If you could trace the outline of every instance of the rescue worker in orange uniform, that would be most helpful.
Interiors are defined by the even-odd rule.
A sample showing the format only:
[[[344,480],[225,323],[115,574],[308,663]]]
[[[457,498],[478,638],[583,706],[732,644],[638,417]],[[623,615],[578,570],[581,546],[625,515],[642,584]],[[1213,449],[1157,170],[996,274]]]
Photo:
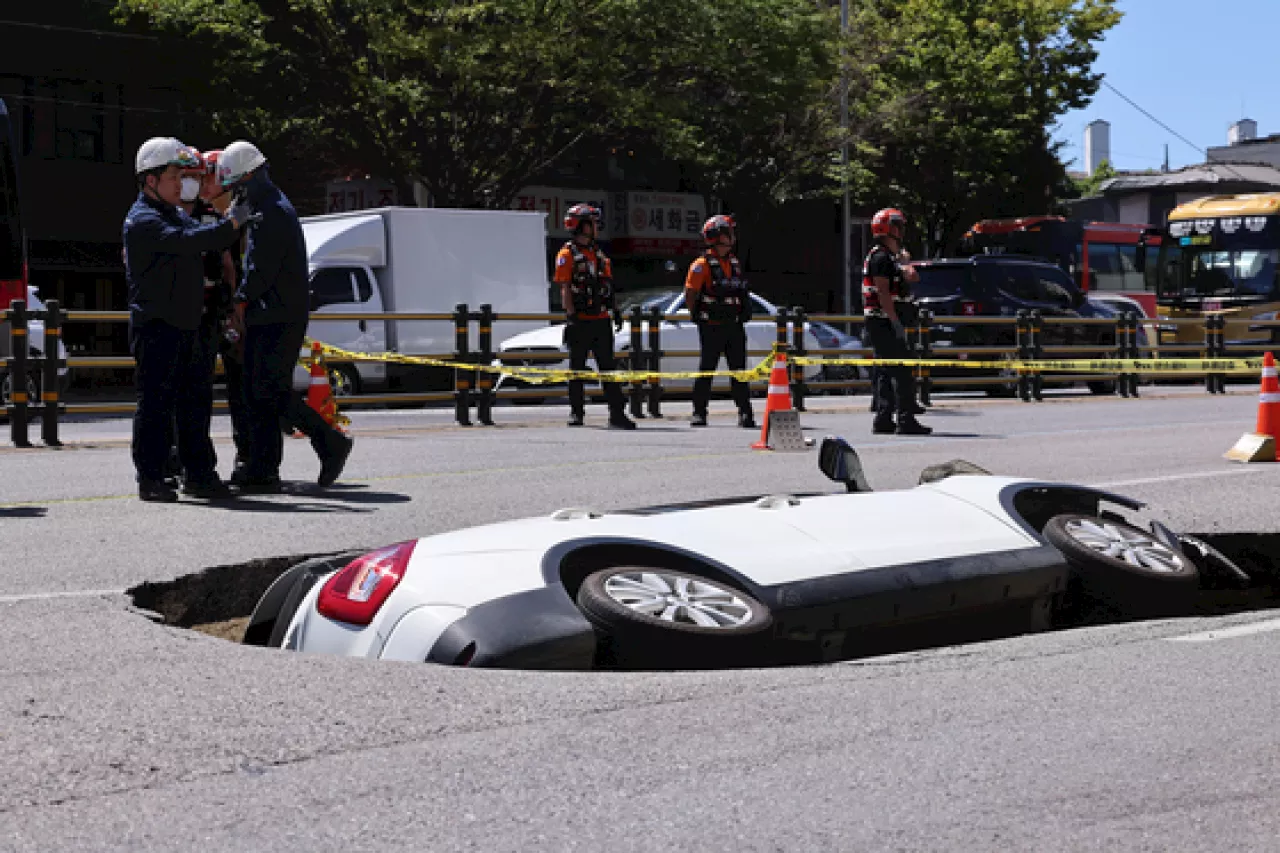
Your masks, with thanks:
[[[563,338],[570,351],[570,370],[586,371],[588,357],[593,355],[600,372],[615,370],[614,351],[614,334],[622,328],[622,318],[616,307],[611,262],[596,244],[601,217],[600,209],[588,204],[578,204],[567,210],[563,223],[572,236],[556,256],[553,280],[559,284],[567,322]],[[609,428],[632,430],[637,426],[625,413],[625,399],[618,382],[603,382],[603,388],[610,412]],[[574,427],[583,426],[585,414],[584,380],[574,378],[568,385],[571,413],[568,425]]]
[[[699,331],[700,349],[699,372],[716,371],[722,354],[730,370],[746,369],[747,347],[745,324],[752,318],[750,292],[739,261],[733,251],[735,239],[735,223],[730,215],[715,215],[705,222],[701,231],[708,248],[690,265],[685,284],[685,302]],[[707,412],[712,382],[711,377],[700,377],[694,381],[692,427],[707,427]],[[731,382],[731,392],[738,410],[738,425],[743,428],[755,428],[749,385],[734,378]]]
[[[908,345],[902,314],[909,297],[908,285],[919,280],[918,273],[910,266],[899,263],[906,226],[905,216],[897,209],[887,208],[875,213],[870,229],[876,243],[864,261],[862,290],[866,335],[876,358],[891,359],[909,359],[914,356]],[[929,435],[932,429],[919,423],[913,414],[916,404],[914,378],[911,367],[878,367],[875,374],[877,410],[872,431],[877,434]]]

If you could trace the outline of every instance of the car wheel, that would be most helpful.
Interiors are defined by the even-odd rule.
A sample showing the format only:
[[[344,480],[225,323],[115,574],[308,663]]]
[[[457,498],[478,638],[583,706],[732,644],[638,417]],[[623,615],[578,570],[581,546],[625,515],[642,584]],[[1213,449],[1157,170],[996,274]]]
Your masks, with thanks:
[[[673,668],[732,665],[750,661],[773,622],[768,609],[752,597],[724,583],[685,572],[650,567],[628,566],[604,569],[588,576],[578,591],[577,602],[584,615],[609,640],[615,664]]]
[[[1152,615],[1173,611],[1188,604],[1198,587],[1199,573],[1196,564],[1185,555],[1156,540],[1151,534],[1126,523],[1107,518],[1073,514],[1062,514],[1050,518],[1043,531],[1045,538],[1061,552],[1073,566],[1085,594],[1128,615]]]
[[[1100,396],[1114,395],[1117,389],[1117,385],[1115,381],[1090,381],[1086,383],[1089,390],[1092,394]]]

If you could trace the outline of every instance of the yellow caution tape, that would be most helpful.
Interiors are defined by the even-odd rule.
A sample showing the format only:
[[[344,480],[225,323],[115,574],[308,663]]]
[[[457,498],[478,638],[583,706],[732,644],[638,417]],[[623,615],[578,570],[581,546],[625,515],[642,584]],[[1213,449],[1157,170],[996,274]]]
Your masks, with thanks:
[[[1257,374],[1262,368],[1262,358],[1174,359],[970,360],[924,359],[845,358],[790,356],[789,363],[801,366],[843,366],[933,368],[1011,371],[1030,373],[1055,372],[1125,374],[1174,373]],[[671,379],[687,379],[728,377],[747,382],[767,379],[777,355],[770,355],[749,369],[737,371],[688,371],[672,372],[628,370],[604,372],[508,365],[474,364],[421,356],[411,356],[394,353],[367,353],[348,351],[321,342],[322,354],[344,361],[396,363],[444,368],[468,372],[511,375],[531,384],[559,383],[576,380],[624,383]]]

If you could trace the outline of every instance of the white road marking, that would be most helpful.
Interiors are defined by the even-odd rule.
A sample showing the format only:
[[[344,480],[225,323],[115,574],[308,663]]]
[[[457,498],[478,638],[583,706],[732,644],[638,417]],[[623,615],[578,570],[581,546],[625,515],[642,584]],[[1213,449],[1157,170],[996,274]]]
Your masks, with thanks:
[[[20,603],[34,601],[58,599],[104,597],[124,595],[127,591],[123,589],[112,589],[108,590],[88,590],[36,593],[21,595],[8,595],[0,596],[0,604]]]
[[[1192,472],[1186,473],[1092,484],[1092,488],[1110,488],[1169,482],[1192,479],[1203,479],[1227,476],[1235,476],[1262,473],[1269,469],[1261,467],[1253,468],[1234,468],[1215,471]]]
[[[1280,631],[1280,619],[1272,619],[1247,624],[1217,629],[1186,635],[1164,638],[1166,641],[1196,643],[1210,642],[1275,631]]]

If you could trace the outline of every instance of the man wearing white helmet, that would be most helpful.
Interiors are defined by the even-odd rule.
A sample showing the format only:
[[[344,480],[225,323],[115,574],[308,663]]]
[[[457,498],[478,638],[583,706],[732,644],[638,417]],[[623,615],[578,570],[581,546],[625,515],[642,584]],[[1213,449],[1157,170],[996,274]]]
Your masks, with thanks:
[[[267,493],[281,490],[279,470],[283,455],[282,421],[307,435],[322,464],[317,483],[328,487],[338,478],[351,451],[353,440],[327,423],[292,387],[292,375],[308,325],[310,301],[307,254],[300,221],[290,201],[270,180],[265,156],[251,143],[241,140],[227,145],[218,160],[218,176],[222,186],[234,189],[237,204],[250,204],[259,221],[248,232],[241,282],[235,296],[235,308],[244,325],[244,379],[249,456],[244,467],[233,473],[232,482],[244,492]]]
[[[201,367],[197,337],[203,311],[204,284],[203,253],[223,249],[234,243],[239,229],[252,214],[246,205],[233,206],[224,220],[206,226],[195,222],[180,208],[183,172],[198,167],[197,154],[174,137],[151,138],[138,149],[134,168],[140,192],[124,221],[123,237],[130,312],[130,344],[136,364],[137,407],[134,419],[132,449],[141,500],[173,503],[179,496],[164,480],[164,468],[168,456],[170,424],[176,424],[177,446],[185,474],[184,493],[201,498],[222,498],[230,494],[216,473],[213,453],[200,412]]]

